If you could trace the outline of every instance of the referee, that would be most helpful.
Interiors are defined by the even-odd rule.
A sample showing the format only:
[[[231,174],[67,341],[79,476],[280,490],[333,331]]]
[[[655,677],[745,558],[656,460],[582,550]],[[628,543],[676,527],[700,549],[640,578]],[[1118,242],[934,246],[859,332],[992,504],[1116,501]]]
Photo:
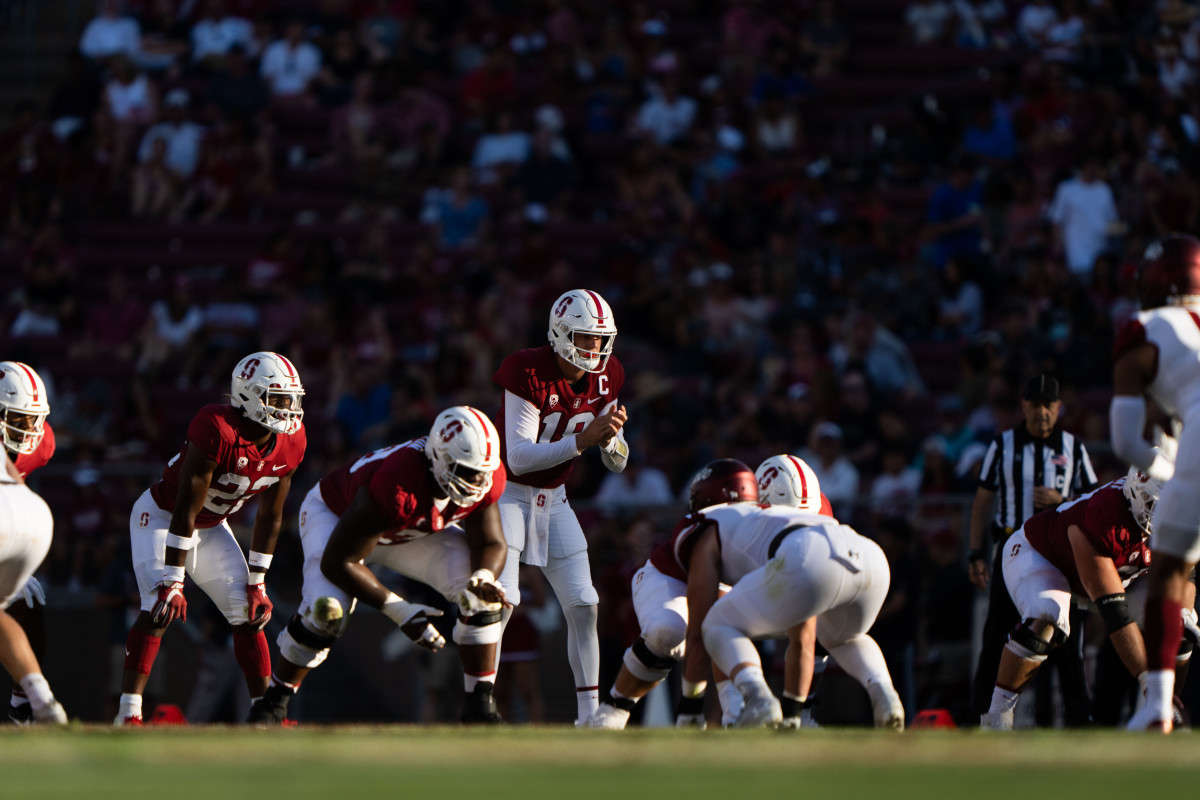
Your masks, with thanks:
[[[980,590],[989,588],[989,573],[983,533],[989,528],[994,545],[988,610],[970,702],[973,721],[988,711],[1000,659],[1009,634],[1021,621],[1004,582],[1001,555],[1004,542],[1034,514],[1055,507],[1068,498],[1091,491],[1099,484],[1082,441],[1057,426],[1061,406],[1056,378],[1043,374],[1030,379],[1024,389],[1021,402],[1024,423],[997,435],[986,452],[980,468],[979,484],[972,508],[970,525],[969,578]],[[1048,657],[1058,672],[1064,699],[1066,723],[1070,726],[1086,725],[1090,720],[1090,707],[1082,663],[1081,624],[1072,618],[1070,639]]]

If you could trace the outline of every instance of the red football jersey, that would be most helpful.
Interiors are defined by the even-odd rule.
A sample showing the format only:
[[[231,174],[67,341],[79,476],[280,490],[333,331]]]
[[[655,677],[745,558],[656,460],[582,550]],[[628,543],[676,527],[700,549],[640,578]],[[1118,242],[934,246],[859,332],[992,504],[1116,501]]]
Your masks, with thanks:
[[[1137,524],[1122,491],[1124,477],[1080,497],[1032,517],[1024,525],[1025,535],[1031,545],[1067,577],[1073,592],[1087,595],[1079,577],[1073,552],[1068,539],[1068,528],[1077,525],[1100,554],[1112,558],[1119,575],[1126,584],[1150,566],[1150,549],[1141,529]]]
[[[446,525],[465,518],[473,512],[496,502],[504,491],[506,480],[502,470],[495,471],[491,490],[478,503],[463,508],[450,503],[441,512],[433,505],[436,482],[424,452],[426,436],[411,441],[370,452],[353,462],[342,466],[325,476],[320,483],[322,498],[331,511],[340,516],[347,510],[361,487],[367,487],[370,498],[390,525],[378,543],[384,545],[404,543],[442,530]]]
[[[540,414],[538,443],[549,443],[580,432],[599,414],[601,409],[617,399],[625,379],[623,366],[611,355],[601,373],[587,373],[573,386],[563,376],[552,348],[547,345],[541,347],[523,349],[506,358],[493,377],[497,385],[537,406]],[[509,467],[505,443],[504,402],[502,398],[498,428],[501,439],[501,453],[508,480],[524,485],[540,488],[554,488],[565,483],[573,467],[573,459],[542,470],[515,475]]]
[[[213,404],[201,409],[189,425],[187,438],[180,452],[168,462],[160,482],[151,487],[152,496],[160,509],[173,512],[184,456],[190,443],[217,463],[205,502],[195,521],[196,528],[212,527],[238,511],[248,498],[260,493],[297,468],[303,459],[306,446],[306,433],[303,426],[292,435],[276,434],[272,439],[274,446],[267,452],[262,452],[242,434],[242,426],[247,423],[240,410],[229,405]]]
[[[48,463],[55,451],[55,437],[51,426],[47,421],[44,425],[44,436],[32,453],[24,454],[18,454],[12,461],[23,478],[27,477],[37,469]]]

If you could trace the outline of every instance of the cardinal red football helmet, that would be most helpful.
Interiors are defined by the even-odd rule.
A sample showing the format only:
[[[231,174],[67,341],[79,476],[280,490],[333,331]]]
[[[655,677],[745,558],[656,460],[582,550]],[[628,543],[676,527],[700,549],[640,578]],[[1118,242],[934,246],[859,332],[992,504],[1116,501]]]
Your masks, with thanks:
[[[744,463],[735,459],[717,459],[708,464],[696,474],[691,483],[689,495],[689,513],[706,507],[723,503],[741,501],[758,502],[758,487],[754,472]]]
[[[1152,308],[1168,304],[1187,305],[1200,302],[1200,239],[1188,234],[1172,233],[1150,244],[1144,253],[1141,266],[1139,292],[1143,308]]]

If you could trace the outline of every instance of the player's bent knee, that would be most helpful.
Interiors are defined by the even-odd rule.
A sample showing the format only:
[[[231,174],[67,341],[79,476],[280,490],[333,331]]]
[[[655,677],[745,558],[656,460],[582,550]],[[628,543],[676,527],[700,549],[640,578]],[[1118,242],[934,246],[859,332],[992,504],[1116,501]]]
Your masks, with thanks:
[[[623,662],[625,666],[634,677],[646,682],[655,683],[667,677],[676,662],[674,658],[654,652],[644,639],[639,637],[624,654]]]
[[[295,614],[277,638],[277,643],[282,657],[294,666],[313,668],[320,665],[327,658],[329,650],[337,637],[315,632],[306,624],[307,620]]]
[[[1069,626],[1059,627],[1055,621],[1043,618],[1027,618],[1012,631],[1007,646],[1015,655],[1030,661],[1043,662],[1051,652],[1065,641],[1069,634]],[[1050,640],[1043,639],[1034,629],[1051,626]]]
[[[452,635],[453,642],[460,645],[481,645],[494,644],[500,641],[503,631],[501,623],[502,615],[500,611],[481,613],[469,616],[460,616],[456,622]]]
[[[676,614],[664,619],[665,614],[653,618],[642,634],[642,639],[645,643],[654,653],[677,659],[683,657],[681,651],[684,645],[686,636],[686,622]]]
[[[577,607],[596,606],[599,601],[599,597],[595,587],[590,584],[580,589],[574,602],[570,603],[571,607]]]

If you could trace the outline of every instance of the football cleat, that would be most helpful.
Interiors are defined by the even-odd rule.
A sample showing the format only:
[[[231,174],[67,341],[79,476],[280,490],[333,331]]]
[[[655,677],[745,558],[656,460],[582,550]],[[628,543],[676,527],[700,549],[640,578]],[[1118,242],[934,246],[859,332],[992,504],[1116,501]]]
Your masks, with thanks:
[[[1013,730],[1014,720],[1014,712],[1011,710],[1008,711],[984,713],[981,717],[980,727],[982,730],[1009,731]]]
[[[140,727],[145,725],[142,715],[131,715],[129,716],[117,716],[114,721],[114,727],[123,727],[127,726],[134,727]]]
[[[780,702],[772,693],[767,685],[756,681],[748,684],[742,691],[745,704],[737,720],[737,727],[743,728],[776,727],[784,720]]]
[[[35,721],[31,703],[23,703],[19,705],[10,705],[8,720],[14,724],[21,725],[27,725]]]
[[[892,686],[888,685],[875,684],[869,687],[868,693],[871,699],[875,723],[875,727],[879,728],[903,731],[905,726],[905,714],[902,702]]]
[[[485,681],[477,683],[473,692],[466,695],[464,708],[460,719],[463,724],[497,724],[502,723],[503,719],[499,712],[493,696],[494,683]]]
[[[33,713],[33,718],[36,723],[42,724],[65,725],[68,723],[68,718],[62,706],[56,699],[39,711],[37,709]]]
[[[1168,734],[1172,732],[1174,725],[1172,718],[1163,719],[1156,708],[1151,703],[1145,703],[1131,718],[1126,726],[1126,730],[1138,732],[1146,732]]]
[[[261,727],[280,726],[288,727],[287,708],[294,691],[282,686],[270,685],[263,696],[254,703],[248,715],[247,722]]]
[[[606,703],[601,703],[588,719],[583,727],[612,730],[624,730],[630,717],[629,712]]]

